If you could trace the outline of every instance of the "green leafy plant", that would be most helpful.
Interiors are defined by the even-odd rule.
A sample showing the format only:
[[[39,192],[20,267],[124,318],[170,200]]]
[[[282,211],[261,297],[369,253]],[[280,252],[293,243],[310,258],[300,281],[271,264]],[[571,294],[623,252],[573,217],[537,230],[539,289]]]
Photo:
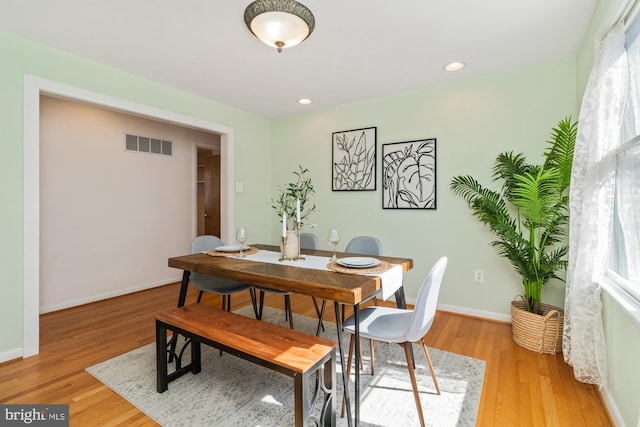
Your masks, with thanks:
[[[297,200],[300,200],[300,219],[302,223],[310,214],[316,211],[316,205],[312,202],[311,198],[315,191],[311,179],[307,176],[308,170],[299,165],[299,170],[292,172],[296,177],[295,182],[291,182],[284,186],[279,186],[280,193],[276,199],[272,198],[270,204],[280,219],[285,212],[287,216],[287,229],[294,229],[288,226],[295,224],[296,216]]]
[[[548,147],[544,154],[545,162],[541,165],[527,163],[524,155],[505,152],[498,155],[493,167],[492,180],[502,182],[501,191],[494,191],[483,186],[471,176],[457,176],[452,179],[450,189],[465,200],[475,216],[495,234],[496,238],[491,244],[500,256],[507,258],[516,271],[521,275],[524,287],[524,295],[528,311],[540,314],[542,310],[541,301],[542,286],[552,278],[562,279],[556,273],[567,268],[566,228],[569,218],[568,208],[569,198],[568,193],[578,124],[569,117],[560,121],[552,131]]]

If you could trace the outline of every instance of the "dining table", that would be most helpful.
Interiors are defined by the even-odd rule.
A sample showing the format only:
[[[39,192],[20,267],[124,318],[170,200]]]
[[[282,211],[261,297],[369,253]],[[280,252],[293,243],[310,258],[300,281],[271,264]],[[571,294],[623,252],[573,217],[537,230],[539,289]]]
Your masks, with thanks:
[[[216,276],[268,288],[301,294],[334,302],[338,342],[345,395],[347,399],[347,413],[349,426],[360,424],[360,360],[359,313],[361,304],[376,296],[385,299],[394,296],[397,307],[406,308],[406,301],[402,284],[402,275],[413,267],[413,260],[409,258],[378,256],[374,258],[389,264],[395,271],[395,280],[384,279],[384,274],[372,274],[356,271],[346,274],[329,268],[332,251],[301,249],[301,260],[280,260],[281,249],[276,245],[254,244],[249,246],[255,254],[243,257],[235,256],[212,256],[206,253],[191,254],[169,258],[167,266],[183,270],[183,274],[178,301],[178,307],[184,306],[191,272]],[[346,374],[344,353],[342,343],[342,327],[339,304],[347,304],[353,307],[355,325],[354,356],[355,365],[354,396],[354,413],[352,416],[348,388],[349,381]],[[338,252],[338,259],[358,255]]]

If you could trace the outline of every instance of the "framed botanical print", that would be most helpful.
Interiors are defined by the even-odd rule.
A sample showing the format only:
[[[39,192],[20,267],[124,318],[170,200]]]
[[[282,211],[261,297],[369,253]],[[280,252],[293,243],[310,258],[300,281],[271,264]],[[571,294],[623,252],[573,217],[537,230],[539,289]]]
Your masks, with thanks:
[[[386,144],[382,144],[382,205],[383,209],[436,209],[436,138]]]
[[[332,191],[361,191],[376,190],[376,147],[377,127],[365,128],[332,133]]]

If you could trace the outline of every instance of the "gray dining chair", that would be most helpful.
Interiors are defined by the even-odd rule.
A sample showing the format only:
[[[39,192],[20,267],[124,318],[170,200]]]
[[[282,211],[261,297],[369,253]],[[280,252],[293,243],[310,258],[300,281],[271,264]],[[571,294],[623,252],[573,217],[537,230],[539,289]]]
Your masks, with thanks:
[[[350,240],[345,249],[345,252],[350,253],[369,255],[376,256],[381,256],[383,252],[382,243],[378,238],[370,236],[357,236]]]
[[[345,249],[345,252],[359,254],[375,256],[382,256],[383,254],[382,242],[378,238],[371,236],[356,236],[350,240]],[[345,306],[343,303],[342,308],[342,319],[344,322],[345,312]],[[378,301],[375,295],[373,299],[375,305],[378,305]]]
[[[192,286],[200,290],[197,300],[198,304],[201,300],[204,292],[210,292],[222,296],[222,309],[230,312],[231,302],[231,295],[235,293],[247,290],[249,291],[255,315],[258,317],[258,312],[256,304],[256,299],[255,290],[253,285],[240,282],[219,277],[192,272],[190,277]],[[202,235],[193,239],[191,243],[191,253],[201,253],[206,251],[223,245],[222,240],[216,236],[208,235]]]
[[[448,261],[447,257],[441,257],[434,265],[420,287],[413,310],[378,306],[362,308],[359,312],[359,332],[361,337],[388,343],[397,343],[404,348],[415,401],[421,426],[425,426],[422,408],[415,376],[414,365],[411,343],[416,342],[420,343],[430,370],[437,394],[441,395],[435,372],[424,338],[430,329],[435,317],[437,302],[442,280]],[[344,331],[351,334],[349,353],[347,365],[347,379],[350,375],[354,344],[355,324],[355,316],[350,316],[344,323],[343,327]],[[343,398],[342,416],[344,416],[345,402]],[[374,364],[374,360],[372,355],[370,364]]]
[[[265,293],[279,294],[284,296],[285,320],[289,320],[290,328],[294,329],[290,297],[291,292],[256,286],[259,291],[259,298],[257,319],[262,319]],[[316,234],[310,233],[300,233],[300,249],[308,249],[315,250],[319,249],[319,240]],[[312,297],[315,309],[318,316],[320,324],[316,335],[318,335],[321,327],[324,330],[320,316],[320,308],[315,297]]]

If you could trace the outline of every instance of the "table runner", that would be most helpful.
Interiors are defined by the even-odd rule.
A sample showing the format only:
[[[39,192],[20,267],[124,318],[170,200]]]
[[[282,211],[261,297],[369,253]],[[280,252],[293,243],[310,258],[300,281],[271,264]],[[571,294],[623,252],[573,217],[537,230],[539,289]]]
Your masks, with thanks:
[[[329,257],[310,255],[304,255],[305,259],[296,261],[278,261],[282,253],[266,250],[260,250],[241,259],[245,259],[257,262],[261,262],[284,265],[294,267],[314,269],[318,270],[333,271],[339,274],[347,274],[338,272],[329,268],[328,265],[330,261]],[[377,276],[381,278],[382,286],[382,299],[386,300],[393,296],[402,285],[403,270],[401,265],[397,264],[391,264],[392,266],[390,270],[383,272],[369,273],[363,272],[359,273],[355,273],[355,268],[353,274],[359,274],[371,276]]]

